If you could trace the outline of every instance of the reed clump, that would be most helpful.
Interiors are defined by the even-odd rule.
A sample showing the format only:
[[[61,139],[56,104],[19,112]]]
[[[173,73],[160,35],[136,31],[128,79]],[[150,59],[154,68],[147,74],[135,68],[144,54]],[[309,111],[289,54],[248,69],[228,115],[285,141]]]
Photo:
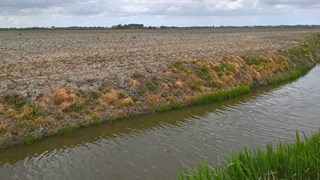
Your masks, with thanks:
[[[228,157],[225,164],[216,167],[212,167],[206,163],[201,164],[193,170],[185,168],[183,172],[178,173],[178,179],[182,180],[186,179],[186,180],[233,179],[319,179],[320,175],[320,130],[309,137],[304,134],[302,139],[297,131],[295,141],[293,144],[282,142],[275,146],[268,144],[266,146],[266,150],[261,150],[260,148],[252,149],[245,148],[243,151],[235,153],[229,158]]]

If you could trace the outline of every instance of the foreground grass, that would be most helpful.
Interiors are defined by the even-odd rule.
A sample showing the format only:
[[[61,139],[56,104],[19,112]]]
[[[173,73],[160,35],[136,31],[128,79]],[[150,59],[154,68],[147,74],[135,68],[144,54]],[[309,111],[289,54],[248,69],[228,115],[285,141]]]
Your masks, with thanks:
[[[259,149],[246,149],[240,152],[234,154],[226,160],[226,165],[212,168],[207,164],[200,165],[193,170],[185,168],[184,172],[178,174],[178,178],[181,180],[187,179],[185,180],[232,179],[320,179],[320,131],[309,137],[304,136],[303,141],[297,132],[296,135],[296,141],[292,144],[281,142],[275,147],[270,144],[266,145],[266,151]]]

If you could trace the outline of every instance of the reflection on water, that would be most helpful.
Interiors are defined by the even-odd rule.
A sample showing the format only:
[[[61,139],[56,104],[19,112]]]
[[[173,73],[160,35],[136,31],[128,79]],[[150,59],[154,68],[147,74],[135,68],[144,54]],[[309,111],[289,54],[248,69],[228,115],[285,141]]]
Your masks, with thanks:
[[[0,151],[0,179],[100,179],[104,178],[115,179],[175,179],[175,172],[184,165],[192,167],[196,165],[199,160],[205,160],[212,164],[216,164],[232,151],[243,148],[244,145],[257,147],[262,146],[267,142],[276,142],[280,139],[291,140],[296,129],[304,131],[308,133],[316,131],[320,126],[320,93],[320,67],[316,67],[309,74],[295,82],[276,88],[267,87],[250,94],[235,99],[213,104],[191,107],[161,114],[142,116],[96,127],[83,128],[63,137],[55,137],[43,140],[32,145],[15,147]]]

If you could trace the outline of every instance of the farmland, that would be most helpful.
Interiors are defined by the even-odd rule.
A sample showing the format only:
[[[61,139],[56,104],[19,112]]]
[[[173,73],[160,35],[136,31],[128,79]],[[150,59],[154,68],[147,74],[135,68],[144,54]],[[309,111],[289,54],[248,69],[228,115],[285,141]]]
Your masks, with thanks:
[[[43,92],[55,87],[67,87],[87,89],[94,86],[98,87],[104,80],[108,83],[121,85],[125,77],[140,71],[147,75],[161,75],[172,61],[192,57],[199,57],[203,58],[234,54],[239,55],[264,51],[273,51],[282,48],[287,48],[300,42],[318,29],[305,30],[297,29],[264,29],[260,30],[250,29],[225,29],[211,30],[206,30],[90,30],[86,31],[76,30],[10,31],[0,32],[0,76],[1,82],[0,93],[11,92],[15,91],[24,95],[28,95],[35,98]]]

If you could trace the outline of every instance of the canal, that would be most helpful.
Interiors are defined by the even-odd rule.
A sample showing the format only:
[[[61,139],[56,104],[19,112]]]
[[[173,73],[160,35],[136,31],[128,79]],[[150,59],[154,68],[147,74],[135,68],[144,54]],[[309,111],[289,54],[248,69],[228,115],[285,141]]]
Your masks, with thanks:
[[[296,130],[303,131],[309,134],[316,131],[320,128],[320,66],[316,66],[305,76],[296,81],[276,87],[265,87],[255,90],[251,93],[234,99],[216,103],[185,108],[164,113],[136,117],[94,127],[83,128],[64,136],[48,138],[30,145],[17,146],[6,149],[0,151],[0,179],[125,179],[176,179],[176,171],[181,170],[183,166],[192,167],[196,166],[199,161],[205,161],[213,165],[223,162],[224,157],[230,155],[232,151],[241,150],[244,146],[255,147],[262,147],[269,142],[275,143],[281,140],[292,141]]]

